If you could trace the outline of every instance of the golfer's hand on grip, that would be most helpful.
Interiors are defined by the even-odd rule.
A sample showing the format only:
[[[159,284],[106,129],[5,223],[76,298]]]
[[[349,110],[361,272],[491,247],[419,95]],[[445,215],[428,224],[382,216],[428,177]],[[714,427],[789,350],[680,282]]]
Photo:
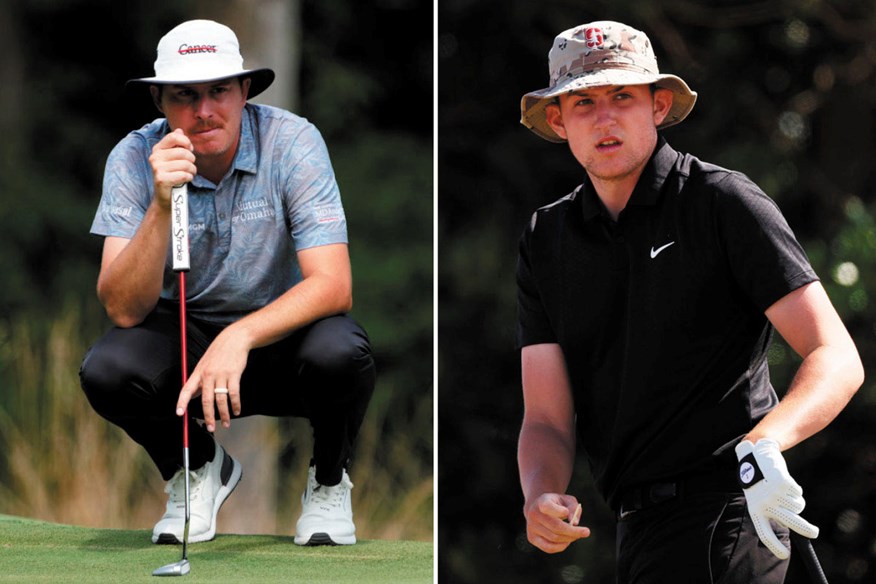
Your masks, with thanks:
[[[163,137],[153,148],[149,160],[152,169],[155,195],[155,201],[165,209],[169,209],[171,201],[171,189],[175,186],[192,181],[197,171],[192,143],[180,128]]]
[[[230,325],[218,335],[200,360],[180,393],[177,405],[177,415],[182,415],[191,399],[200,395],[207,430],[211,432],[215,431],[216,417],[217,410],[223,427],[229,428],[232,414],[238,416],[241,412],[240,380],[247,363],[250,348],[244,337],[236,332],[234,325]],[[228,393],[216,393],[215,388],[226,388]]]
[[[770,519],[808,538],[816,538],[819,532],[819,528],[800,517],[805,505],[801,487],[789,474],[788,469],[777,442],[767,439],[761,439],[754,444],[746,439],[736,446],[736,452],[738,460],[739,482],[743,489],[747,502],[748,510],[760,539],[767,548],[778,558],[787,559],[791,552],[779,541],[770,524]]]
[[[524,506],[524,513],[527,523],[527,536],[530,543],[548,553],[557,553],[563,551],[573,542],[590,536],[590,528],[579,526],[581,507],[576,498],[570,495],[551,493],[544,493],[532,501],[527,501]]]

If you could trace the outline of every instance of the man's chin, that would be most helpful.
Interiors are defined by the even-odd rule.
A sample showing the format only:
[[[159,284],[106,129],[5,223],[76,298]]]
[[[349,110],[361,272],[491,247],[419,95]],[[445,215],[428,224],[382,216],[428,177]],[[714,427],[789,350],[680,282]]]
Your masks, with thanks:
[[[223,144],[211,141],[197,142],[193,141],[193,151],[196,157],[208,157],[217,156],[223,154],[226,150]]]

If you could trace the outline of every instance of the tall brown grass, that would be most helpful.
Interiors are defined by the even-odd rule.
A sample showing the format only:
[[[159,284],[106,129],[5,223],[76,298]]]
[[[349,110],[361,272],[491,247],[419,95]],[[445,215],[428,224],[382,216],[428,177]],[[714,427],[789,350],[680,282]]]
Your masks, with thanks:
[[[87,314],[89,309],[71,305],[50,319],[11,318],[0,325],[0,513],[86,526],[138,529],[150,529],[162,512],[166,501],[162,481],[147,455],[125,433],[96,415],[79,388],[78,367],[89,343],[100,334],[104,321],[99,314]],[[421,400],[407,420],[394,419],[388,426],[393,392],[390,378],[388,387],[380,381],[360,435],[353,471],[353,506],[359,538],[431,540],[433,520],[433,481],[431,460],[422,460],[423,441],[431,450],[432,398]],[[312,441],[307,420],[295,420],[281,429],[278,421],[269,417],[234,420],[231,430],[220,430],[216,437],[243,463],[244,480],[220,512],[219,532],[291,535],[298,513]],[[294,452],[290,473],[279,472],[278,462],[292,441]]]

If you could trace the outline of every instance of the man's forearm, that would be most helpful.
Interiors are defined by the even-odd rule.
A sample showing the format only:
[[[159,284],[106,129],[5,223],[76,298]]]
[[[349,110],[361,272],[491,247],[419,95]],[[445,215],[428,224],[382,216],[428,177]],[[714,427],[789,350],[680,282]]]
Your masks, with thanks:
[[[769,438],[777,441],[783,450],[787,450],[825,428],[844,408],[863,382],[863,368],[855,348],[823,346],[808,354],[801,364],[784,398],[745,438],[755,443],[762,438]]]
[[[784,398],[745,438],[756,444],[759,439],[768,438],[778,442],[782,450],[787,450],[823,429],[840,413],[863,382],[864,372],[857,348],[820,283],[816,281],[796,289],[773,304],[766,312],[766,316],[786,341],[803,360]]]
[[[524,421],[519,437],[518,448],[518,462],[521,486],[525,501],[529,501],[544,493],[565,493],[571,480],[574,463],[575,449],[574,436],[560,431],[549,425]]]
[[[352,296],[348,286],[332,277],[316,274],[303,280],[271,303],[241,319],[228,327],[229,331],[245,336],[247,348],[252,349],[271,344],[287,336],[296,330],[319,319],[349,311],[352,305]]]
[[[140,323],[156,305],[162,288],[168,246],[170,241],[170,210],[153,203],[149,208],[138,230],[132,239],[126,243],[120,239],[105,242],[103,259],[97,289],[99,298],[111,320],[118,326],[129,327]]]

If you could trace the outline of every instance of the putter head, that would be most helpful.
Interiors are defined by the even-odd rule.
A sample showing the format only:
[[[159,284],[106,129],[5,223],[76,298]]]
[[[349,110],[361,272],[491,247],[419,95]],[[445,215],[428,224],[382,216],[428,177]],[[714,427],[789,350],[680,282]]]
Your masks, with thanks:
[[[183,559],[177,562],[163,566],[153,571],[152,576],[182,576],[188,574],[190,570],[190,565],[187,559]]]

